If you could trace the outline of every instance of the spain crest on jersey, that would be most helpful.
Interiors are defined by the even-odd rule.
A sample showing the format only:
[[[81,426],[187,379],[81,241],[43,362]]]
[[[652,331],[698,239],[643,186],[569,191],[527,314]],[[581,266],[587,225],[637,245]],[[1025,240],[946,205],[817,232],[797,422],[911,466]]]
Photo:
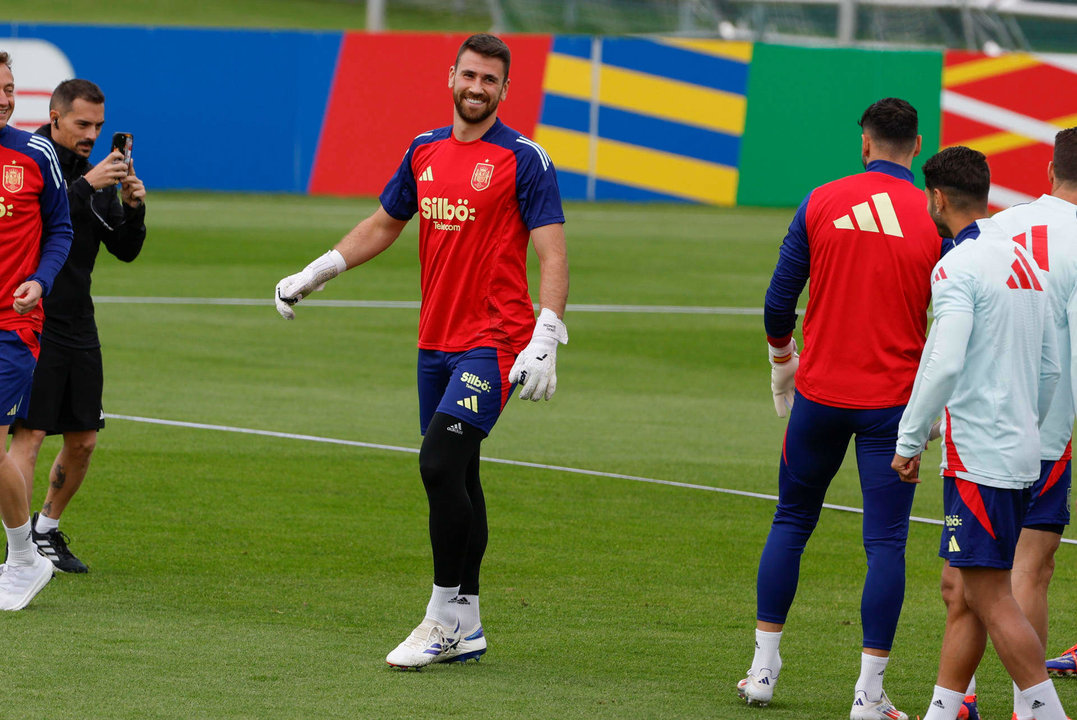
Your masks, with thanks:
[[[2,186],[4,190],[14,193],[22,190],[24,183],[24,168],[16,165],[6,165],[3,167],[2,180]]]
[[[477,191],[482,191],[488,188],[491,184],[492,174],[494,170],[494,165],[480,162],[475,166],[471,180],[471,186]]]

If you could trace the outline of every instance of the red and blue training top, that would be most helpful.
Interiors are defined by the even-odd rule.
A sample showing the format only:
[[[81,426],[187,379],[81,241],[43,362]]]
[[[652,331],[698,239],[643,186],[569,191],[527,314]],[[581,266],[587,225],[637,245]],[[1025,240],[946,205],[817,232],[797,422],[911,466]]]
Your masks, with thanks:
[[[931,271],[943,253],[943,242],[926,209],[926,195],[912,184],[912,171],[896,163],[876,159],[863,172],[815,188],[798,208],[781,248],[779,258],[765,299],[764,322],[770,345],[781,348],[788,343],[796,324],[796,303],[810,275],[811,281],[803,329],[804,343],[795,380],[798,392],[815,402],[843,408],[878,408],[899,406],[908,402],[926,337],[926,313],[931,297]]]
[[[53,145],[46,138],[6,125],[0,129],[0,330],[15,330],[28,328],[40,334],[44,318],[43,303],[25,315],[16,314],[12,306],[14,291],[25,281],[34,280],[40,283],[46,296],[51,289],[56,275],[63,265],[69,252],[73,236],[66,188]]]
[[[389,216],[406,221],[419,212],[419,251],[421,266],[421,301],[418,348],[454,353],[479,347],[495,347],[517,354],[528,344],[536,318],[527,287],[526,256],[531,229],[565,221],[554,166],[543,148],[497,120],[481,139],[467,143],[454,139],[451,126],[424,133],[415,138],[378,200]]]

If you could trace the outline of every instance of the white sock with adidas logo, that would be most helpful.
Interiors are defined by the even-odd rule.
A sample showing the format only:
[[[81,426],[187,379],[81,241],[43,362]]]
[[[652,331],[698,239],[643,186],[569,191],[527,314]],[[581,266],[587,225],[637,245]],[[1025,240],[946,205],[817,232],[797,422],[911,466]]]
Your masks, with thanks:
[[[1015,720],[1033,720],[1033,714],[1031,709],[1021,693],[1021,691],[1015,683],[1012,683],[1014,702],[1013,709]]]
[[[782,632],[769,632],[756,629],[755,634],[755,652],[750,672],[756,677],[766,674],[773,678],[778,677],[781,666],[781,661],[779,653],[779,648]]]
[[[965,696],[965,692],[951,690],[935,685],[930,706],[923,720],[955,720],[963,704]]]
[[[861,652],[861,672],[855,686],[855,693],[864,692],[867,702],[878,702],[881,698],[883,690],[883,676],[889,660],[889,656],[876,656]]]
[[[461,626],[461,630],[465,633],[469,633],[481,624],[479,608],[479,595],[459,595],[455,600],[458,615]]]
[[[459,592],[459,586],[451,587],[444,587],[433,585],[432,594],[426,610],[426,617],[433,619],[450,630],[454,630],[457,622],[457,606],[452,602]]]
[[[6,533],[8,548],[7,563],[17,565],[31,565],[34,561],[34,557],[37,553],[37,548],[31,539],[31,524],[28,520],[24,525],[14,528],[4,527]]]
[[[1067,720],[1066,714],[1063,709],[1052,681],[1048,679],[1041,683],[1020,691],[1020,694],[1031,710],[1033,717],[1037,720]]]

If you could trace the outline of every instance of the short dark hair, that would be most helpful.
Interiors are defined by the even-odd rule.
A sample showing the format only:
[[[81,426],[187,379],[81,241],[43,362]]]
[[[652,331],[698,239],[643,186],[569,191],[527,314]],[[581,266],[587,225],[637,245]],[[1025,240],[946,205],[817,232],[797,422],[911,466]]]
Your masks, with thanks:
[[[922,170],[927,190],[941,189],[955,206],[963,210],[981,207],[987,202],[990,188],[990,171],[986,157],[983,153],[964,146],[953,146],[940,151],[923,164]]]
[[[859,122],[865,133],[875,141],[894,151],[909,152],[914,149],[918,132],[918,115],[916,109],[908,102],[899,98],[888,97],[878,100],[865,110]]]
[[[460,46],[454,65],[458,65],[461,57],[466,50],[470,50],[484,56],[503,60],[506,80],[508,77],[511,58],[510,50],[506,43],[496,36],[485,33],[472,34]]]
[[[61,82],[54,90],[50,100],[50,110],[56,110],[60,112],[68,112],[76,99],[81,99],[93,104],[101,104],[105,103],[105,97],[99,86],[88,80],[75,78]]]
[[[0,51],[0,64],[5,64],[10,70],[12,66],[10,54],[5,51]]]
[[[1057,181],[1068,183],[1077,183],[1077,127],[1073,127],[1059,131],[1056,135],[1053,154],[1054,175]]]

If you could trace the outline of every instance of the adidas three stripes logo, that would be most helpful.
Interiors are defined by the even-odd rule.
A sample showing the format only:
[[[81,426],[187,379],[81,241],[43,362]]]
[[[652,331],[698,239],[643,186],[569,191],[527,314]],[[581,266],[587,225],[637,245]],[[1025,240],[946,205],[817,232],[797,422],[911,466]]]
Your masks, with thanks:
[[[870,202],[859,203],[851,208],[851,214],[844,215],[833,221],[834,227],[838,229],[857,230],[864,232],[880,233],[903,238],[903,233],[893,205],[888,193],[872,194]]]

